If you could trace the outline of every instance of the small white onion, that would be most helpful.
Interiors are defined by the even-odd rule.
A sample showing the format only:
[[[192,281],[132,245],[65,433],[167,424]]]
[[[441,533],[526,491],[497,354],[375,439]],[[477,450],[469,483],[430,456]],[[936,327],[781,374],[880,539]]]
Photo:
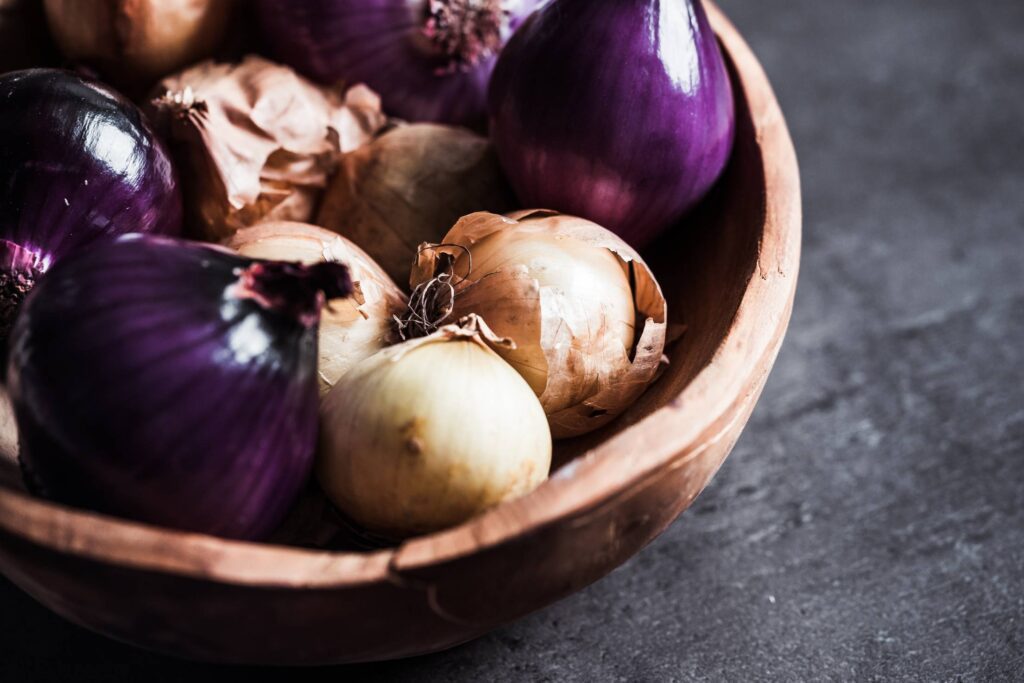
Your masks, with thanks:
[[[332,301],[321,315],[319,341],[319,371],[321,396],[325,395],[338,380],[356,364],[397,340],[393,317],[407,309],[405,295],[372,259],[353,243],[339,235],[315,226],[291,222],[269,222],[239,231],[224,244],[246,257],[307,263],[322,261],[342,262],[349,267],[355,290],[353,297]]]
[[[369,530],[397,538],[456,525],[496,505],[535,489],[547,477],[551,459],[551,438],[544,412],[533,392],[519,374],[493,351],[489,344],[502,344],[473,316],[428,336],[385,349],[344,376],[328,395],[322,407],[321,446],[316,469],[324,491],[342,511]]]
[[[504,216],[477,212],[459,220],[438,245],[423,245],[410,282],[414,286],[431,281],[445,267],[441,254],[453,257],[455,299],[450,315],[455,318],[472,313],[484,318],[496,334],[515,341],[515,350],[499,349],[499,353],[523,375],[540,398],[556,438],[575,436],[600,427],[628,408],[656,377],[663,358],[666,328],[666,303],[655,278],[638,254],[617,236],[589,221],[548,211],[522,211]]]

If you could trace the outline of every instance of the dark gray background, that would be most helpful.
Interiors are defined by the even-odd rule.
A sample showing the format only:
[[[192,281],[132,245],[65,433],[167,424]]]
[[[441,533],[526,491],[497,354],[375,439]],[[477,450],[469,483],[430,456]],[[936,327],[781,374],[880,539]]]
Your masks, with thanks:
[[[760,404],[731,458],[691,510],[645,551],[611,576],[556,606],[454,651],[403,662],[307,672],[325,680],[367,677],[401,680],[973,680],[1024,680],[1024,163],[1024,0],[720,0],[763,62],[778,91],[799,151],[804,185],[805,237],[800,286],[789,336]],[[170,661],[109,642],[60,621],[4,581],[0,586],[0,680],[89,679],[177,680],[240,673]]]

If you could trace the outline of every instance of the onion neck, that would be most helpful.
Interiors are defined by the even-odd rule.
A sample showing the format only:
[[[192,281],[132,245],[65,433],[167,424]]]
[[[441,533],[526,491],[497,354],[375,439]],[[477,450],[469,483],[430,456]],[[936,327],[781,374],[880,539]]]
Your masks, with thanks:
[[[252,299],[264,308],[291,317],[307,328],[319,323],[321,309],[328,300],[349,297],[354,291],[348,268],[340,263],[326,262],[309,265],[270,261],[257,261],[240,270],[238,280],[229,294],[239,299]]]
[[[46,268],[46,260],[36,251],[28,249],[8,240],[0,239],[0,346],[5,349],[8,336],[22,302]]]
[[[441,52],[450,59],[447,71],[464,70],[472,68],[485,59],[499,52],[507,36],[508,12],[503,6],[502,0],[427,0],[427,17],[424,33]]]

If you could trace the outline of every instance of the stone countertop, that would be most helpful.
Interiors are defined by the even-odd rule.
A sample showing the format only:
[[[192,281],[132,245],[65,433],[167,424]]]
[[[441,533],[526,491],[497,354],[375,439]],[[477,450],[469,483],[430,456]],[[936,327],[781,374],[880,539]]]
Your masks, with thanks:
[[[656,542],[606,579],[545,611],[447,653],[393,663],[306,671],[312,679],[630,681],[695,680],[1024,680],[1024,37],[1024,3],[1019,0],[861,0],[841,3],[816,0],[720,0],[766,66],[786,113],[800,157],[804,187],[805,236],[800,285],[789,336],[757,410],[731,458],[693,507]],[[0,579],[0,680],[198,680],[243,672],[165,660],[94,636],[52,615]]]

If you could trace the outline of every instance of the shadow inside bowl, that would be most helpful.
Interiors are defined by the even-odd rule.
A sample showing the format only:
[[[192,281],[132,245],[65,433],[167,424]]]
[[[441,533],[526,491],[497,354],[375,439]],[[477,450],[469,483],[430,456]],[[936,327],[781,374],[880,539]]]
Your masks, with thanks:
[[[721,177],[701,203],[683,219],[676,228],[667,232],[642,253],[658,279],[668,302],[669,342],[666,352],[669,363],[657,381],[617,419],[592,433],[555,442],[552,467],[554,472],[679,397],[687,386],[711,361],[732,324],[750,278],[757,266],[760,229],[765,220],[764,167],[751,113],[731,58],[725,53],[736,101],[736,130],[734,151]],[[281,527],[270,538],[268,543],[340,551],[370,551],[398,544],[364,531],[331,506],[314,481],[310,483]],[[0,487],[24,491],[17,459],[16,429],[6,393],[0,403]]]

